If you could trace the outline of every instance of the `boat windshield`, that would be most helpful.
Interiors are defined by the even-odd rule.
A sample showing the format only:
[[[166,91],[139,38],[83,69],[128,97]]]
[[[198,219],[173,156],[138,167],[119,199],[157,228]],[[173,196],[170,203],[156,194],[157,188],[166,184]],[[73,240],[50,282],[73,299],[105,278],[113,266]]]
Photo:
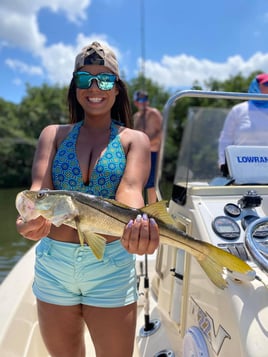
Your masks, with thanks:
[[[243,96],[252,96],[252,94],[240,94],[239,98],[234,97],[231,102],[229,97],[237,95],[236,93],[214,92],[207,92],[211,96],[207,106],[190,105],[186,106],[183,101],[188,100],[186,104],[193,103],[199,104],[195,97],[190,103],[189,98],[180,99],[175,103],[178,98],[174,95],[175,100],[168,102],[166,106],[168,110],[164,111],[164,137],[161,149],[158,168],[157,183],[158,194],[161,199],[169,200],[172,196],[172,191],[190,186],[225,186],[230,184],[232,177],[224,177],[219,167],[218,160],[218,149],[219,139],[226,117],[230,110],[234,105],[246,100]],[[188,91],[193,95],[198,96],[205,93],[195,91]],[[179,105],[183,105],[184,111],[178,110]],[[178,118],[178,113],[183,113],[184,118]],[[267,133],[260,133],[261,136],[267,138]],[[229,98],[221,98],[226,94]],[[186,191],[181,195],[185,198]],[[183,94],[181,91],[178,96]],[[180,193],[175,196],[181,196]]]
[[[191,181],[199,185],[209,185],[214,179],[220,175],[220,171],[218,165],[218,140],[225,119],[230,109],[218,108],[190,107],[188,110],[188,115],[178,155],[174,183]]]

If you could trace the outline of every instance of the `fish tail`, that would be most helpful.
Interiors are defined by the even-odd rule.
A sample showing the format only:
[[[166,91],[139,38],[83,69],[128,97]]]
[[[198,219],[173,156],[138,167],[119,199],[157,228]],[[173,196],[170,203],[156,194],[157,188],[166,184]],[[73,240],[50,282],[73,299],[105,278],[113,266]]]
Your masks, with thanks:
[[[245,262],[241,259],[226,251],[222,249],[205,242],[202,243],[206,245],[207,250],[207,254],[201,255],[196,256],[199,263],[207,275],[214,284],[221,289],[224,289],[228,284],[226,280],[226,275],[230,275],[230,277],[244,281],[249,281],[254,279],[256,274],[254,270]]]

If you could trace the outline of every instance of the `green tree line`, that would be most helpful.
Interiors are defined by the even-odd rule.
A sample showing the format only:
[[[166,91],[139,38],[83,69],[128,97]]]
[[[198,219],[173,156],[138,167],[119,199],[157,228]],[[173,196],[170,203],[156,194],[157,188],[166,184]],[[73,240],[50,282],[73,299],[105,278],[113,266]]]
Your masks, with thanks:
[[[44,84],[39,87],[31,86],[27,83],[26,88],[26,94],[18,105],[0,98],[0,188],[23,187],[29,187],[31,182],[31,167],[37,141],[41,131],[48,124],[69,123],[67,100],[67,95],[68,87],[51,86]],[[184,122],[187,115],[187,108],[190,106],[200,106],[204,107],[213,106],[226,106],[226,101],[219,101],[203,98],[185,98],[182,103],[177,103],[169,119],[166,149],[170,158],[170,164],[164,168],[164,176],[169,180],[174,176],[174,163],[177,157],[177,153],[174,148],[177,147],[182,135]],[[170,96],[174,94],[164,89],[149,79],[140,75],[127,83],[129,96],[131,100],[133,114],[136,110],[132,100],[134,92],[139,89],[145,88],[149,95],[150,104],[162,111],[165,104]],[[256,74],[262,71],[256,71],[246,78],[240,74],[231,77],[225,81],[221,81],[214,79],[209,79],[205,84],[206,90],[234,92],[247,92],[249,84]],[[201,85],[196,81],[192,84],[192,89],[202,90]],[[230,100],[227,105],[232,105]]]

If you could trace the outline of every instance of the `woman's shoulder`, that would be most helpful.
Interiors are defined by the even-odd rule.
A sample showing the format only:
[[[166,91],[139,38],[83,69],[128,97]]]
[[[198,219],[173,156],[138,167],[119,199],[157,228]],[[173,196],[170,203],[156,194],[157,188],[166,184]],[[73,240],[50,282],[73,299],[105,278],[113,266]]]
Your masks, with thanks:
[[[77,124],[51,124],[47,126],[43,129],[43,132],[52,133],[67,133],[71,131],[74,127]]]
[[[132,128],[120,127],[119,130],[119,134],[122,142],[136,143],[142,145],[148,145],[149,141],[149,139],[147,135],[143,132],[139,130],[133,129]]]
[[[55,140],[58,142],[63,140],[69,133],[73,128],[74,126],[74,124],[51,124],[47,126],[42,130],[40,137],[44,138],[48,138],[51,140]]]

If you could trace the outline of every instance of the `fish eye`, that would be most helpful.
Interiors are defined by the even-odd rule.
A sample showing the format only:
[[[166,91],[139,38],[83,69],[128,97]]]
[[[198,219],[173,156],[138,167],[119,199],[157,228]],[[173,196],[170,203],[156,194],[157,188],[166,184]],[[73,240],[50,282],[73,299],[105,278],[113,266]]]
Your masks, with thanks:
[[[37,195],[37,199],[43,199],[46,195],[46,194],[45,190],[42,190],[38,192]]]
[[[45,195],[44,192],[38,192],[37,194],[37,198],[40,199],[42,199],[44,196]]]

